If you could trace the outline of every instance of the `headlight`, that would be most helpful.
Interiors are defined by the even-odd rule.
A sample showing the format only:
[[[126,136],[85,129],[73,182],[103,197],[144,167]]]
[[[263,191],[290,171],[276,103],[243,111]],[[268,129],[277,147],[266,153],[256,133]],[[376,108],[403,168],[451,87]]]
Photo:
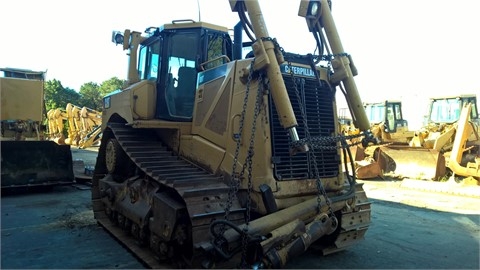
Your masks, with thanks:
[[[116,44],[116,45],[123,44],[124,38],[123,34],[121,32],[117,31],[113,31],[112,34],[112,42]]]
[[[318,12],[319,4],[318,2],[314,1],[312,2],[311,3],[310,12],[309,12],[311,16],[316,16]]]

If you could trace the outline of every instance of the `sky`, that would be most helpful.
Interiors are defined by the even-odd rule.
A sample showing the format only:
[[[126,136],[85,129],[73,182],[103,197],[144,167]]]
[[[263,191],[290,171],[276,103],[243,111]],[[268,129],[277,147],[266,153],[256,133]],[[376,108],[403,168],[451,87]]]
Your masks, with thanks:
[[[351,55],[359,73],[354,79],[363,102],[375,102],[390,99],[400,99],[403,103],[405,117],[413,127],[419,126],[428,97],[458,93],[473,93],[480,96],[480,81],[478,77],[480,62],[480,15],[480,1],[476,0],[363,0],[332,0],[332,12],[345,52]],[[238,21],[238,15],[230,10],[229,0],[164,0],[108,1],[86,0],[81,1],[51,0],[16,0],[12,1],[0,1],[0,24],[2,28],[0,47],[0,67],[22,68],[47,71],[47,80],[56,79],[61,81],[64,86],[78,91],[83,84],[89,82],[101,83],[113,77],[126,79],[128,58],[125,51],[111,42],[111,31],[128,29],[142,31],[151,26],[158,26],[176,19],[194,19],[222,25],[232,28]],[[314,39],[309,32],[304,18],[297,16],[300,0],[259,0],[270,37],[275,38],[286,51],[304,54],[313,52],[315,45]],[[345,107],[343,100],[339,99],[339,107]]]

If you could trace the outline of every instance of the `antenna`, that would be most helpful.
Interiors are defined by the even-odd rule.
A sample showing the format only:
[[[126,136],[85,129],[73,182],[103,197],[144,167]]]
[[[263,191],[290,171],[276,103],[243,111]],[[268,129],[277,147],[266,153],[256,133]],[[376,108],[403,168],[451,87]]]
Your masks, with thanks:
[[[200,5],[199,1],[201,0],[197,0],[198,14],[198,21],[201,21],[201,16]]]

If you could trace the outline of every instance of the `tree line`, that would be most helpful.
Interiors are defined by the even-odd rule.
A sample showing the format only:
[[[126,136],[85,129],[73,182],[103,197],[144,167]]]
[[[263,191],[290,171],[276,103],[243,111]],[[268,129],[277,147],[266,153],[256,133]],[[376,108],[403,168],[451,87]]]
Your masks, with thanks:
[[[47,113],[51,109],[63,108],[64,109],[68,103],[70,103],[79,107],[86,107],[98,111],[103,111],[103,97],[108,94],[118,89],[122,89],[126,82],[125,80],[121,80],[115,76],[110,79],[105,81],[100,84],[93,82],[87,82],[81,86],[78,92],[73,89],[67,87],[63,87],[60,80],[54,79],[46,81],[44,85],[45,97],[45,105]]]

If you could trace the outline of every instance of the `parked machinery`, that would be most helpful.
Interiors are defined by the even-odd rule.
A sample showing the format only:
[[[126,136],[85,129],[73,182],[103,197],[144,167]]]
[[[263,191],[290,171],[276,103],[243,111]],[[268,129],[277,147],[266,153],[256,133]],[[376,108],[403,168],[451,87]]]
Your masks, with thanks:
[[[453,176],[472,177],[480,181],[480,118],[477,103],[477,98],[475,94],[463,94],[438,97],[434,97],[430,99],[427,115],[424,120],[424,126],[420,131],[416,132],[415,136],[410,143],[410,146],[426,148],[432,151],[436,151],[442,155],[444,160],[437,167],[437,175],[448,177]],[[442,168],[445,166],[446,170]]]
[[[43,85],[45,73],[41,71],[34,71],[25,69],[7,68],[0,68],[3,75],[0,79],[1,107],[1,188],[11,188],[41,186],[50,186],[62,184],[69,184],[74,182],[72,158],[69,145],[59,145],[54,142],[45,139],[45,127],[43,123],[45,119],[44,102],[44,92]]]
[[[403,118],[402,106],[402,102],[398,100],[386,100],[382,102],[366,103],[364,104],[367,115],[372,126],[371,128],[373,135],[384,143],[409,143],[414,136],[414,131],[408,130],[408,121]]]
[[[375,178],[383,175],[387,165],[392,162],[385,156],[380,158],[381,152],[377,149],[381,145],[407,145],[415,135],[414,131],[409,130],[407,120],[403,118],[402,106],[402,102],[398,100],[386,100],[382,102],[368,102],[364,104],[367,116],[371,124],[372,135],[381,143],[379,144],[369,145],[365,147],[360,145],[352,148],[353,155],[355,160],[355,168],[356,176],[361,179]],[[352,125],[344,127],[344,134],[349,135],[357,134],[358,130]],[[381,162],[376,162],[375,159],[381,159]]]
[[[68,103],[65,109],[55,108],[57,109],[51,109],[48,113],[49,138],[60,144],[64,144],[76,146],[80,148],[85,148],[93,145],[99,142],[101,138],[101,112],[86,107],[82,107]],[[65,139],[64,130],[65,122],[68,136]]]
[[[396,177],[441,181],[454,176],[459,176],[458,180],[464,177],[480,180],[480,157],[479,120],[478,109],[475,95],[456,95],[452,96],[430,98],[427,115],[425,116],[424,127],[415,133],[408,145],[393,144],[381,146],[371,155],[374,159],[370,166],[379,167],[379,173]],[[378,176],[373,173],[369,175],[356,173],[358,178],[369,178]]]
[[[252,0],[244,1],[230,0],[232,10],[238,13],[242,22],[235,27],[235,42],[231,41],[227,28],[207,23],[188,20],[175,21],[158,28],[148,28],[145,33],[127,30],[113,33],[112,40],[129,52],[128,87],[105,97],[102,124],[102,138],[92,183],[92,201],[95,219],[150,267],[223,268],[239,267],[260,268],[280,268],[313,245],[326,254],[347,248],[362,239],[370,224],[370,205],[361,184],[356,183],[354,176],[343,173],[340,157],[349,155],[349,148],[339,130],[336,108],[335,90],[342,89],[365,144],[371,139],[370,126],[353,78],[357,74],[351,58],[344,52],[332,17],[329,0],[301,1],[299,15],[306,18],[307,24],[317,43],[319,55],[300,55],[283,51],[276,39],[269,36],[258,1]],[[252,40],[253,57],[242,59],[242,28]]]

